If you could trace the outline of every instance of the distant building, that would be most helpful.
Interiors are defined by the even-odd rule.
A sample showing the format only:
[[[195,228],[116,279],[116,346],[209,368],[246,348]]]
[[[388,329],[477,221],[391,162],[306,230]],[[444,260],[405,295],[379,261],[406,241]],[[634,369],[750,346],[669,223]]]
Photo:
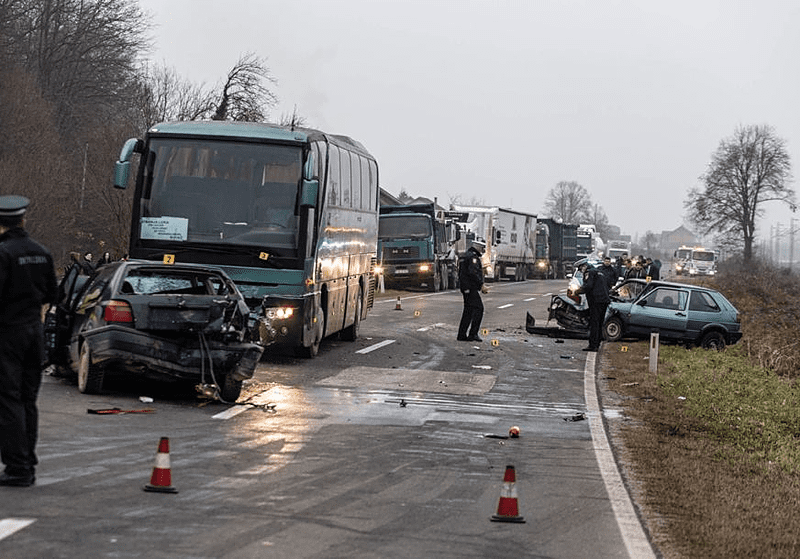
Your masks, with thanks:
[[[387,191],[380,187],[380,193],[379,200],[380,206],[392,206],[401,205],[400,200],[396,197],[392,195]]]
[[[679,247],[683,245],[692,246],[699,244],[699,241],[696,235],[686,228],[686,227],[682,225],[673,231],[661,231],[660,247],[663,252],[667,254],[671,254]]]

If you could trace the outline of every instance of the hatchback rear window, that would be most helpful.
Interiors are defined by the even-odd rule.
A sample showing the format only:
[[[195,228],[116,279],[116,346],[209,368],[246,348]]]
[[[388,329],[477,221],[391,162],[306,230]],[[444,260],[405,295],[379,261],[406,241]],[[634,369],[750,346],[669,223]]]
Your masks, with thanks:
[[[701,291],[692,291],[690,301],[690,310],[705,312],[719,312],[720,309],[716,302],[709,293]]]

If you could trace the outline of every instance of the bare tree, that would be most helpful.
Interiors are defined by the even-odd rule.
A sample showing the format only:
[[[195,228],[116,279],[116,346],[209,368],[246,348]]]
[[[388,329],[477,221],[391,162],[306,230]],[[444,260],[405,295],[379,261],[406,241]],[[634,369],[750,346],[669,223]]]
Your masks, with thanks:
[[[591,209],[587,222],[595,225],[596,230],[601,238],[607,241],[610,240],[610,224],[607,215],[604,210],[603,207],[596,203],[591,205]]]
[[[147,128],[159,122],[181,120],[198,120],[213,114],[216,109],[216,93],[212,90],[207,90],[203,84],[197,85],[179,76],[174,69],[164,66],[156,66],[151,68],[145,68],[143,82],[141,86],[140,109],[145,122],[143,128]]]
[[[593,213],[591,197],[585,187],[574,181],[559,181],[548,193],[545,200],[545,211],[548,217],[566,224],[577,224],[588,221]]]
[[[763,203],[770,201],[781,201],[795,209],[795,193],[788,184],[791,180],[791,164],[784,140],[776,136],[773,128],[766,125],[751,125],[737,128],[732,136],[722,141],[713,155],[707,171],[700,179],[705,184],[702,189],[695,187],[691,189],[684,204],[689,213],[689,218],[702,235],[715,234],[720,241],[734,241],[742,253],[745,262],[752,261],[754,240],[756,233],[756,219],[763,216]]]
[[[272,76],[264,60],[252,53],[248,53],[241,57],[228,74],[225,82],[217,97],[218,101],[214,114],[210,117],[214,120],[228,120],[254,122],[267,120],[268,109],[277,103],[277,97],[267,85],[278,83]]]

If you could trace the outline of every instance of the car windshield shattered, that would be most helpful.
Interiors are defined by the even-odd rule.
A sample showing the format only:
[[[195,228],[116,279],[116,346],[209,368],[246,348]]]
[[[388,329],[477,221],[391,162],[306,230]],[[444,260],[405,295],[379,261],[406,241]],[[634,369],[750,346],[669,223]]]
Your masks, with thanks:
[[[145,295],[158,294],[177,294],[182,293],[187,294],[210,295],[216,294],[223,295],[228,294],[228,288],[219,276],[205,274],[157,271],[142,269],[133,269],[125,276],[121,291],[124,293]]]
[[[612,294],[612,298],[619,301],[628,302],[635,300],[642,292],[646,288],[646,284],[638,282],[624,282],[613,290]]]

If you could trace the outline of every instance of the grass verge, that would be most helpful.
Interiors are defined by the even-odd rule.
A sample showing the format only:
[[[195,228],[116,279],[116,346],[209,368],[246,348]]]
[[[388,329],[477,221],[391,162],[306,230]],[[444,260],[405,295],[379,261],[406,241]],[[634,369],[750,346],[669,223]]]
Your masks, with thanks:
[[[622,443],[619,454],[622,466],[657,548],[664,557],[800,557],[800,415],[796,383],[757,366],[743,347],[732,347],[721,353],[661,345],[657,376],[648,371],[649,342],[605,343],[601,356],[602,383],[617,399],[610,404],[622,407],[628,420],[619,426],[615,438]]]

